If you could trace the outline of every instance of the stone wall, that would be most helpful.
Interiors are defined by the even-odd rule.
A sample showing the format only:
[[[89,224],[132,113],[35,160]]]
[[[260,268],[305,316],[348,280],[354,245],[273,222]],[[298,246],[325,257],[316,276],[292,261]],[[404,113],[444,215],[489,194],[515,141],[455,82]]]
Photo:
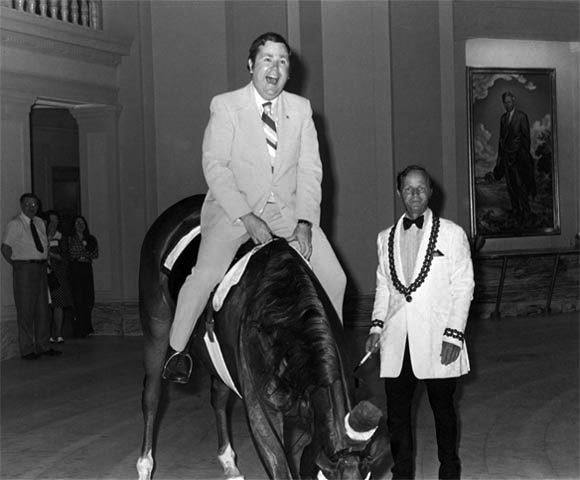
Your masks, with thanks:
[[[546,309],[554,262],[554,257],[538,257],[517,258],[508,260],[500,306],[501,317],[530,316],[548,313]],[[502,260],[476,261],[474,268],[476,286],[470,314],[470,319],[489,319],[494,317],[498,288],[501,274]],[[579,291],[580,287],[579,255],[566,255],[560,257],[550,308],[551,313],[580,311]],[[345,322],[365,328],[369,325],[374,298],[371,294],[355,299],[348,299],[345,305]]]
[[[500,306],[501,317],[521,316],[578,311],[579,307],[579,255],[566,255],[560,257],[549,311],[547,305],[555,258],[550,256],[513,258],[508,260]],[[472,311],[473,315],[480,318],[492,318],[495,308],[503,260],[499,260],[489,260],[478,262],[475,272],[476,286]]]

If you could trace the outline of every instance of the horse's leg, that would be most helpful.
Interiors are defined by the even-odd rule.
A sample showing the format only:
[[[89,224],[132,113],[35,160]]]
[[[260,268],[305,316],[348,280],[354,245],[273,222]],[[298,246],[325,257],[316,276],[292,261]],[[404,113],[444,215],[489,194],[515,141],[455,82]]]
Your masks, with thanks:
[[[167,343],[154,338],[146,338],[145,345],[145,374],[142,397],[142,408],[144,423],[144,429],[143,440],[140,457],[137,462],[137,469],[139,476],[139,480],[150,480],[154,466],[154,462],[152,453],[157,414],[161,395],[162,380],[161,373],[167,347]]]
[[[231,445],[229,434],[229,424],[227,414],[228,401],[230,397],[231,392],[228,386],[223,383],[218,377],[211,376],[211,403],[215,414],[218,439],[218,460],[223,468],[224,474],[226,479],[231,479],[242,480],[244,479],[236,464],[236,455]]]

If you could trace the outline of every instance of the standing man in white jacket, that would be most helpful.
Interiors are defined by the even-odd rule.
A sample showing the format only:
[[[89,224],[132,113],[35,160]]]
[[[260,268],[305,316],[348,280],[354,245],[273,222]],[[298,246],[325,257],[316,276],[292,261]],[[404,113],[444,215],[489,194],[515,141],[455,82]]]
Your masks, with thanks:
[[[365,346],[367,352],[380,348],[380,377],[384,378],[387,401],[387,421],[391,436],[391,448],[394,461],[393,479],[413,479],[413,441],[411,423],[411,407],[417,380],[425,380],[430,404],[434,414],[440,466],[439,479],[460,479],[460,462],[457,451],[458,436],[457,419],[453,398],[458,377],[469,372],[469,363],[464,333],[474,288],[473,270],[468,239],[462,228],[449,220],[440,218],[428,208],[432,192],[432,182],[427,170],[412,164],[397,175],[397,190],[406,210],[396,224],[378,234],[378,260],[376,292],[371,327]]]

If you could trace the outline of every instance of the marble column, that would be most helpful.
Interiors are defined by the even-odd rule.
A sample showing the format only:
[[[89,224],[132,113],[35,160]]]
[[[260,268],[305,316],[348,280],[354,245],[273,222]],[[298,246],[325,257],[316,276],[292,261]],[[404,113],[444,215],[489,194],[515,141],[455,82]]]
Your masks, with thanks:
[[[0,123],[1,127],[0,148],[0,206],[2,230],[11,218],[20,213],[19,199],[21,194],[31,191],[30,122],[30,112],[35,99],[32,95],[1,92],[0,97],[1,112]],[[0,269],[0,359],[8,358],[18,354],[18,348],[16,314],[12,286],[12,268],[2,259],[2,265]]]

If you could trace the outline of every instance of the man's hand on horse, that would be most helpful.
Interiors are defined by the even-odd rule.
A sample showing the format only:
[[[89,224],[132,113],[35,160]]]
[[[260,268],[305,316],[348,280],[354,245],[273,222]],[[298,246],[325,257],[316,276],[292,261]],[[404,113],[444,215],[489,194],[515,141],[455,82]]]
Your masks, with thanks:
[[[298,249],[301,254],[308,260],[310,259],[312,252],[312,227],[308,223],[298,222],[298,223],[292,235],[287,239],[288,243],[295,241],[298,243]]]
[[[248,213],[240,218],[250,237],[254,243],[258,245],[266,243],[272,239],[272,233],[266,222],[259,217],[253,213]]]

